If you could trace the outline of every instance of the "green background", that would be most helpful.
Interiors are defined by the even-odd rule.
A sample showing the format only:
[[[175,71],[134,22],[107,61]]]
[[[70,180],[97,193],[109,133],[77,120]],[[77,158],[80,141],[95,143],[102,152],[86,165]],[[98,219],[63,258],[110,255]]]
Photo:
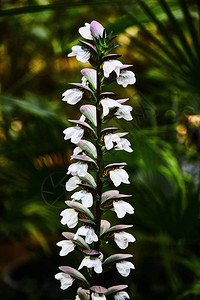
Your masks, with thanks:
[[[121,45],[115,52],[122,55],[121,62],[132,65],[138,81],[126,89],[113,83],[108,89],[116,92],[119,98],[129,97],[133,110],[134,121],[128,122],[122,120],[111,123],[128,132],[134,152],[130,154],[123,151],[117,151],[107,156],[104,163],[127,161],[131,185],[121,185],[120,191],[134,194],[131,203],[135,208],[135,216],[129,215],[123,219],[122,223],[135,225],[130,231],[138,240],[125,251],[134,255],[133,260],[136,268],[127,279],[120,277],[114,268],[108,271],[100,278],[102,285],[109,286],[108,281],[112,284],[129,284],[130,299],[141,300],[196,300],[200,298],[199,186],[200,176],[200,113],[200,2],[196,0],[102,1],[77,1],[21,0],[16,1],[2,0],[0,6],[0,144],[0,192],[1,246],[0,250],[1,288],[2,299],[74,299],[78,285],[74,284],[71,288],[64,292],[60,290],[59,283],[53,278],[59,265],[72,265],[78,267],[82,257],[76,251],[63,258],[59,258],[59,250],[55,243],[62,239],[61,232],[67,230],[60,222],[60,213],[65,207],[64,200],[70,196],[64,193],[63,186],[68,177],[65,177],[73,147],[69,141],[64,141],[62,132],[69,124],[68,119],[80,118],[79,105],[70,106],[61,101],[61,95],[67,88],[67,82],[80,82],[81,78],[80,69],[90,65],[77,62],[75,58],[66,58],[72,46],[77,44],[79,38],[78,28],[95,19],[104,25],[107,31],[118,35],[117,40]],[[104,248],[106,256],[118,250],[111,240]],[[113,212],[106,216],[115,225],[118,221]]]

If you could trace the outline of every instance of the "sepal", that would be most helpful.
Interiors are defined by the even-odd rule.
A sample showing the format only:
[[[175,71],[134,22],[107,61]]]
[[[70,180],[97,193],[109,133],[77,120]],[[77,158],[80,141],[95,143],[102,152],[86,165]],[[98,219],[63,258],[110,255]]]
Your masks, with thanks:
[[[65,201],[66,204],[71,208],[72,208],[93,220],[95,219],[94,215],[93,214],[88,208],[84,207],[81,203],[70,201]]]
[[[96,113],[96,107],[94,105],[90,105],[86,104],[88,105],[84,105],[80,107],[80,110],[83,115],[95,126],[97,126]]]
[[[125,289],[129,286],[127,285],[115,285],[117,286],[113,286],[109,287],[105,293],[106,296],[108,296],[108,295],[116,293]]]
[[[89,282],[87,280],[80,272],[73,268],[68,266],[60,266],[59,269],[65,273],[69,275],[73,278],[78,280],[80,282],[84,283],[88,286],[89,286]]]
[[[111,264],[112,264],[118,261],[124,260],[130,258],[131,258],[134,256],[130,254],[114,254],[110,256],[104,260],[102,264],[104,265]]]

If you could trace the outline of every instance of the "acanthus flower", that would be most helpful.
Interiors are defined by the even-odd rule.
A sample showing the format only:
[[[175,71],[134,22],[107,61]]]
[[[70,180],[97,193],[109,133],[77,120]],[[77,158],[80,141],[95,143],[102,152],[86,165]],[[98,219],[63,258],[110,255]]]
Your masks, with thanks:
[[[72,240],[63,240],[59,242],[56,245],[62,248],[60,251],[60,256],[65,256],[69,253],[73,251],[75,249],[75,245]]]
[[[130,214],[134,214],[134,208],[131,206],[132,205],[122,200],[116,200],[114,201],[113,202],[113,206],[114,210],[116,213],[118,218],[123,218],[126,214],[126,213]]]
[[[67,175],[72,174],[74,176],[80,176],[84,177],[87,173],[88,168],[88,164],[86,163],[81,162],[77,162],[72,164],[68,167],[68,170]]]
[[[76,88],[72,88],[74,89],[69,89],[65,91],[62,95],[62,101],[66,101],[69,104],[74,105],[80,101],[82,99],[84,92]]]
[[[97,274],[102,273],[102,263],[100,259],[101,258],[90,256],[86,256],[82,261],[78,269],[79,270],[83,268],[85,265],[88,268],[94,268],[94,270]]]
[[[123,169],[122,168],[118,168],[120,169],[111,170],[109,174],[110,176],[110,178],[116,187],[120,185],[122,182],[126,184],[130,184],[129,177],[128,173]]]
[[[116,267],[118,271],[123,277],[127,277],[130,273],[131,269],[135,269],[135,267],[132,262],[127,261],[123,260],[125,261],[121,261],[116,263]]]
[[[78,46],[73,46],[72,48],[72,52],[68,54],[68,57],[71,57],[76,56],[76,59],[79,61],[84,63],[88,61],[89,60],[91,55],[89,50],[86,47],[77,45]]]
[[[65,135],[64,139],[66,140],[71,139],[71,142],[75,144],[76,144],[80,141],[84,134],[84,129],[80,128],[82,127],[76,126],[74,127],[70,127],[65,129],[63,132]]]
[[[133,242],[135,242],[135,239],[133,235],[129,233],[122,231],[120,232],[118,232],[114,233],[114,240],[120,249],[126,249],[128,247],[128,243]]]
[[[116,60],[111,60],[104,62],[103,66],[104,76],[104,77],[108,78],[113,71],[116,73],[117,77],[119,77],[120,73],[120,68],[121,68],[123,64],[120,61]]]
[[[93,197],[92,193],[88,192],[84,190],[80,190],[82,191],[75,192],[71,197],[72,199],[77,201],[80,200],[81,200],[84,207],[92,207],[93,203]]]
[[[78,223],[78,212],[73,209],[69,208],[68,208],[64,210],[59,214],[62,216],[61,223],[62,225],[66,225],[70,228],[75,228]]]
[[[55,275],[55,279],[60,280],[61,285],[61,289],[64,290],[70,287],[71,286],[72,286],[74,279],[69,275],[62,272],[60,272]]]
[[[103,36],[104,28],[100,23],[96,21],[92,21],[91,24],[87,23],[85,23],[85,26],[78,29],[79,32],[82,37],[89,40],[93,40],[94,38],[98,38]]]
[[[95,232],[93,228],[90,226],[88,226],[84,225],[86,226],[81,226],[77,231],[74,238],[76,240],[80,234],[80,236],[85,236],[85,242],[88,244],[93,244],[91,243],[96,242],[98,241],[98,237]]]

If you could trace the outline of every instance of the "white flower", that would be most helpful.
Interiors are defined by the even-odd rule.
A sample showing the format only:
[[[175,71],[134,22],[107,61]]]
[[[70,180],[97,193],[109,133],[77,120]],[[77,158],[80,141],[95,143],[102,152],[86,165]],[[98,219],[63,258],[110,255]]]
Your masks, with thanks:
[[[118,140],[117,139],[116,144],[114,148],[116,150],[124,150],[128,152],[133,152],[132,148],[129,146],[131,146],[130,142],[126,139],[124,138],[120,138],[120,140]]]
[[[99,36],[103,36],[104,27],[98,22],[96,21],[92,21],[91,24],[87,23],[85,23],[85,26],[80,28],[78,30],[81,36],[85,38],[85,39],[92,40],[95,38],[99,38]]]
[[[110,174],[110,178],[113,182],[116,187],[120,185],[122,182],[128,184],[130,184],[129,179],[128,181],[129,177],[129,176],[127,172],[123,169],[117,169],[110,171],[109,176]]]
[[[90,54],[91,56],[89,49],[88,51],[86,47],[77,45],[78,46],[73,46],[72,48],[72,52],[68,54],[68,57],[71,57],[76,56],[76,59],[81,62],[86,63],[90,58]]]
[[[102,273],[102,263],[100,259],[96,257],[94,257],[86,256],[82,261],[78,269],[78,270],[82,269],[85,265],[88,268],[94,268],[94,271],[97,273]]]
[[[109,150],[113,148],[114,147],[114,143],[120,142],[120,138],[118,134],[108,134],[104,136],[104,140],[106,149]]]
[[[88,244],[93,244],[91,243],[96,242],[98,241],[98,237],[95,232],[93,228],[89,226],[81,226],[77,231],[74,237],[75,241],[77,239],[79,235],[85,236],[86,238],[85,237],[85,242]]]
[[[94,39],[93,38],[91,34],[90,28],[90,24],[89,23],[85,23],[85,26],[80,28],[79,27],[79,31],[78,29],[80,35],[84,38],[90,40]]]
[[[135,239],[133,235],[129,233],[127,233],[123,231],[120,231],[122,232],[114,233],[114,240],[119,248],[122,249],[126,249],[128,247],[128,243],[131,242],[135,242]]]
[[[113,201],[113,206],[115,213],[116,213],[118,218],[123,218],[126,214],[126,213],[130,214],[134,214],[134,208],[128,203],[122,200],[117,200],[119,201]]]
[[[68,168],[68,170],[67,175],[72,174],[74,176],[80,176],[84,177],[87,173],[88,168],[88,164],[87,163],[78,162],[71,164]]]
[[[64,139],[66,140],[71,139],[71,142],[75,144],[76,144],[80,141],[84,134],[84,129],[83,129],[78,126],[74,126],[76,127],[70,127],[65,129],[63,132],[65,135]]]
[[[119,291],[121,292],[117,292],[114,296],[114,300],[119,300],[130,299],[130,298],[127,292],[123,291]]]
[[[104,77],[108,78],[110,74],[114,71],[116,74],[118,78],[120,74],[120,66],[121,68],[123,64],[120,61],[116,60],[111,60],[104,62],[103,66],[104,76]]]
[[[59,254],[60,256],[64,256],[73,251],[75,247],[75,243],[74,245],[73,241],[69,240],[63,240],[59,242],[56,245],[60,247],[62,247],[62,248]]]
[[[84,190],[80,190],[82,191],[75,192],[71,197],[72,199],[77,200],[82,200],[82,203],[84,207],[91,207],[93,204],[93,198],[92,193],[90,193]]]
[[[134,84],[136,81],[135,75],[132,71],[126,70],[121,70],[119,77],[118,76],[116,80],[118,84],[124,86],[122,87],[126,88],[128,84]]]
[[[65,273],[61,272],[59,274],[58,272],[55,276],[55,279],[60,280],[61,285],[61,289],[64,290],[71,286],[73,283],[74,279],[69,275]]]
[[[94,292],[92,294],[92,300],[106,300],[106,298],[104,294],[101,294]]]
[[[135,265],[134,267],[133,263],[129,262],[124,260],[125,261],[121,261],[117,263],[116,262],[116,267],[118,271],[123,277],[127,277],[130,273],[131,268],[132,269],[135,269]]]
[[[112,108],[119,107],[119,109],[122,105],[118,102],[115,100],[109,98],[105,98],[101,100],[101,104],[103,108],[103,116],[105,116],[109,114],[109,109]]]
[[[61,217],[62,215],[61,223],[62,225],[66,225],[70,228],[74,228],[78,223],[78,212],[77,212],[73,209],[69,209],[71,208],[63,210],[60,214]]]
[[[78,89],[74,88],[73,89],[69,89],[65,91],[62,95],[62,101],[66,101],[69,104],[74,105],[80,101],[82,99],[83,95],[84,92]]]
[[[77,188],[79,186],[77,185],[81,183],[81,182],[80,178],[76,176],[71,177],[68,181],[67,181],[65,186],[67,191],[71,191]]]
[[[121,105],[118,109],[115,114],[118,119],[121,119],[122,118],[128,121],[131,121],[133,118],[131,114],[131,112],[133,108],[131,106],[127,105]]]

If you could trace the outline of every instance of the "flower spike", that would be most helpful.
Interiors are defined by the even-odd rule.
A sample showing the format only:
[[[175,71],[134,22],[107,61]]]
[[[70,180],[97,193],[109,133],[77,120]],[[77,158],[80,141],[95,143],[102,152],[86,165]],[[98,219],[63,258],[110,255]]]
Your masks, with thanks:
[[[107,33],[102,24],[94,20],[90,23],[85,23],[78,31],[85,40],[80,40],[80,45],[73,46],[67,57],[74,57],[82,63],[88,62],[92,66],[81,70],[81,83],[70,83],[70,87],[62,95],[62,101],[70,105],[79,105],[82,99],[87,102],[80,105],[80,120],[68,120],[74,125],[63,130],[65,140],[70,140],[76,146],[70,158],[71,163],[68,167],[67,173],[70,177],[66,182],[65,188],[71,195],[64,203],[69,207],[60,212],[61,224],[70,228],[73,232],[63,232],[64,239],[56,243],[60,250],[60,256],[65,256],[73,251],[82,255],[82,260],[78,262],[75,260],[71,262],[75,266],[60,266],[61,272],[56,274],[55,278],[60,281],[62,290],[69,288],[75,280],[80,286],[74,296],[74,300],[104,300],[108,299],[121,300],[131,299],[129,295],[125,290],[128,286],[120,284],[106,288],[99,284],[99,274],[103,273],[107,268],[116,268],[120,275],[126,278],[135,267],[130,260],[134,255],[114,252],[104,258],[102,243],[115,243],[117,248],[124,250],[137,239],[129,232],[134,225],[120,224],[113,225],[106,219],[108,210],[114,211],[120,220],[128,214],[134,214],[134,209],[131,203],[131,195],[122,194],[111,186],[119,187],[122,183],[130,184],[129,176],[125,169],[127,162],[114,162],[105,164],[107,152],[123,150],[131,154],[133,150],[127,137],[129,132],[120,132],[118,128],[103,125],[113,119],[122,119],[132,121],[132,106],[124,104],[129,98],[116,99],[116,94],[111,91],[106,91],[106,85],[114,81],[125,88],[136,82],[135,74],[129,69],[133,65],[124,64],[120,61],[121,55],[111,52],[120,45],[114,43],[115,36],[111,33]],[[87,268],[86,277],[81,273],[83,268]]]

